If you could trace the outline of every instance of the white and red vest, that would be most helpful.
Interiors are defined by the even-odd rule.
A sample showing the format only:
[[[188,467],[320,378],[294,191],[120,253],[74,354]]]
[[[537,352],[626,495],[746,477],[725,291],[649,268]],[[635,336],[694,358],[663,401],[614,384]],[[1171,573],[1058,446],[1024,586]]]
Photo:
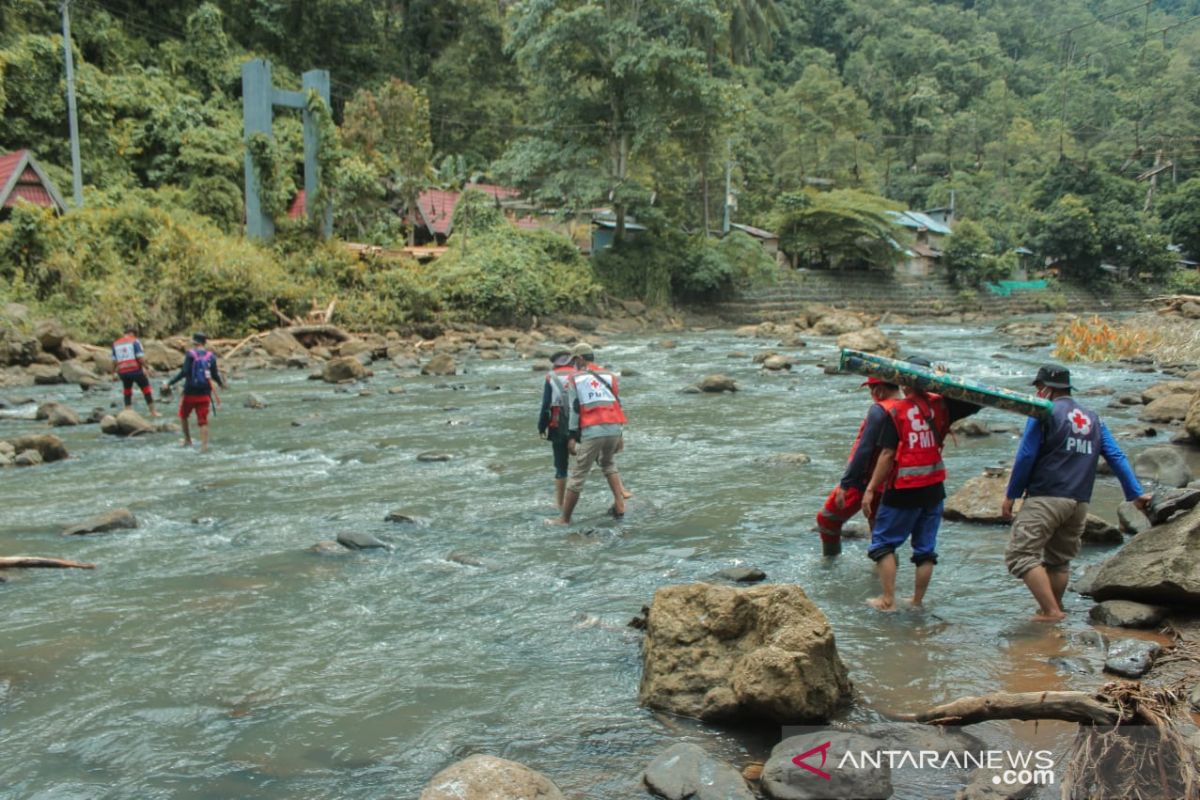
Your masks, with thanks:
[[[569,365],[555,367],[544,376],[551,388],[550,413],[549,428],[558,429],[561,421],[568,419],[570,415],[567,411],[567,387],[565,382],[570,380],[572,375],[576,373],[575,369]]]
[[[586,371],[576,371],[570,378],[578,401],[580,418],[578,427],[582,431],[588,428],[603,425],[622,425],[627,422],[618,398],[619,390],[616,377],[613,373],[600,369],[590,369]]]
[[[949,429],[949,415],[945,404],[939,395],[930,393],[923,395],[912,395],[898,402],[889,410],[899,435],[892,484],[895,489],[911,489],[929,486],[944,482],[946,475],[942,454],[942,446]]]
[[[121,374],[125,374],[140,371],[142,367],[137,352],[138,339],[130,335],[126,335],[115,341],[112,348],[116,371]]]

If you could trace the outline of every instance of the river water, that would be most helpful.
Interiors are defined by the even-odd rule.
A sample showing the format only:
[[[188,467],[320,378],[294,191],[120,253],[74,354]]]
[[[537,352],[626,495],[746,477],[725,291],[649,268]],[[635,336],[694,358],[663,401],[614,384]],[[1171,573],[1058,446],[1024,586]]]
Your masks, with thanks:
[[[639,634],[625,625],[662,585],[698,580],[727,565],[755,564],[774,581],[799,583],[830,618],[858,695],[844,719],[861,723],[968,694],[1092,685],[1099,675],[1072,676],[1052,658],[1094,658],[1086,637],[1088,601],[1069,593],[1070,621],[1060,629],[1027,623],[1033,603],[1001,564],[1007,529],[946,522],[926,612],[880,615],[863,604],[876,588],[862,539],[849,541],[842,558],[825,561],[811,527],[814,513],[836,480],[869,398],[854,377],[824,375],[818,365],[837,359],[832,340],[812,339],[790,374],[766,374],[748,356],[776,344],[720,332],[670,334],[678,346],[664,349],[658,337],[613,337],[598,352],[601,363],[638,372],[621,380],[629,424],[621,472],[636,495],[619,525],[603,514],[611,499],[594,474],[569,529],[542,524],[553,513],[550,449],[534,432],[542,379],[527,361],[467,361],[467,374],[448,379],[396,374],[378,364],[370,397],[305,380],[304,372],[254,372],[239,377],[213,421],[213,453],[203,457],[166,435],[119,441],[90,426],[59,430],[74,457],[58,464],[0,472],[0,552],[95,561],[97,570],[23,570],[0,589],[0,798],[413,798],[439,768],[477,751],[528,763],[554,779],[569,796],[599,800],[644,797],[639,774],[654,755],[679,739],[701,742],[739,766],[764,756],[779,732],[730,732],[659,716],[638,706]],[[1047,353],[1012,350],[989,327],[917,325],[891,330],[907,352],[919,352],[982,380],[1020,389]],[[987,410],[980,418],[1013,432],[948,444],[951,491],[987,466],[1010,463],[1022,419]],[[137,530],[67,539],[60,526],[115,506],[131,508],[142,523]],[[329,558],[306,549],[350,529],[374,533],[396,548]],[[1108,384],[1121,392],[1145,387],[1155,376],[1088,366],[1074,368],[1078,385]],[[735,376],[743,391],[721,396],[682,394],[681,388],[714,371]],[[20,394],[65,399],[80,411],[118,396],[42,387]],[[1093,511],[1113,521],[1120,491],[1112,477],[1099,479]],[[956,777],[899,788],[897,797],[953,796]],[[1062,727],[998,727],[997,735],[1062,742]],[[1093,398],[1114,429],[1134,422],[1133,412],[1106,409],[1107,398]],[[770,455],[809,453],[807,466],[773,466]],[[2,420],[0,437],[38,429],[41,423]],[[383,522],[393,508],[416,517],[416,526]],[[248,390],[267,398],[265,411],[241,407]],[[449,453],[447,463],[417,462],[425,450]],[[899,592],[911,585],[911,566],[902,558]],[[1087,547],[1079,565],[1097,561],[1106,551]],[[447,560],[456,550],[474,564]]]

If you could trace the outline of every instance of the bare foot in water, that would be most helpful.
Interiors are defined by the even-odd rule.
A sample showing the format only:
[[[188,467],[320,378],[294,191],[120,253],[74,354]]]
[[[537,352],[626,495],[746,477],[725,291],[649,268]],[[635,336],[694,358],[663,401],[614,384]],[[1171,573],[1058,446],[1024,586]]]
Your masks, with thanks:
[[[157,418],[162,416],[161,412],[155,411],[151,411],[149,415],[153,418]]]
[[[894,601],[888,599],[882,596],[867,599],[867,604],[879,611],[890,612],[895,610]]]
[[[179,442],[182,447],[191,447],[193,442],[189,439],[184,439]]]
[[[906,602],[910,608],[920,610],[924,608],[923,601],[919,601],[911,598]]]
[[[628,499],[633,497],[633,493],[627,489],[622,489],[623,499]]]
[[[1039,613],[1033,615],[1031,619],[1034,621],[1043,622],[1060,622],[1066,618],[1066,614],[1060,611],[1056,611],[1051,613],[1043,613],[1039,611]]]
[[[565,525],[570,524],[564,520],[560,516],[555,518],[548,518],[543,521],[547,525]]]

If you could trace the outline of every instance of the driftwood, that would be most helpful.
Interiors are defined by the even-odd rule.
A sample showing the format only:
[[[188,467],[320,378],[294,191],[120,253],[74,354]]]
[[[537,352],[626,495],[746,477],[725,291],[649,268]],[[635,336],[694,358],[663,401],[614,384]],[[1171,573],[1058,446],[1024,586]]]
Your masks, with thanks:
[[[1200,295],[1166,295],[1149,299],[1147,302],[1157,310],[1160,314],[1180,311],[1182,306],[1186,303],[1191,303],[1200,305]]]
[[[41,557],[11,556],[13,557],[0,557],[0,569],[15,568],[66,568],[95,569],[95,564],[55,558]]]
[[[261,333],[255,333],[246,337],[237,343],[231,350],[226,353],[224,357],[228,359],[236,353],[244,346],[251,341],[265,335]]]
[[[284,332],[289,333],[298,338],[302,336],[322,336],[331,338],[339,342],[344,342],[353,338],[349,333],[337,326],[330,324],[299,324],[283,328]]]
[[[1009,719],[1026,720],[1050,719],[1087,724],[1113,725],[1121,721],[1122,711],[1099,696],[1077,691],[998,693],[975,697],[965,697],[913,714],[894,715],[900,720],[936,725],[966,725],[991,720]]]

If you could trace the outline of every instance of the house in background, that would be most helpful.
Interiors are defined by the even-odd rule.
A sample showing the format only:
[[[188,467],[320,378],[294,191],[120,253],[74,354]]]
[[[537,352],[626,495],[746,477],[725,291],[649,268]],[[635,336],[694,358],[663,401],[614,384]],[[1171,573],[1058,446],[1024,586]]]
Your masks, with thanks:
[[[459,200],[464,192],[470,190],[480,191],[494,199],[496,205],[502,208],[520,198],[519,190],[492,184],[476,183],[467,183],[461,191],[453,190],[429,189],[421,192],[417,199],[417,214],[409,220],[414,226],[416,243],[444,245],[452,231],[453,214]]]
[[[28,150],[21,149],[11,153],[0,155],[0,220],[7,219],[11,214],[11,209],[22,200],[38,206],[54,209],[57,214],[65,213],[66,207],[62,197],[49,178],[37,163]]]
[[[592,219],[591,254],[594,255],[601,250],[612,246],[615,240],[617,223],[615,215],[609,211],[604,211],[593,215]],[[625,219],[625,236],[632,238],[647,230],[645,226],[638,224],[632,216],[627,215]]]
[[[735,223],[730,223],[731,228],[745,233],[758,241],[766,252],[781,265],[786,265],[787,261],[786,256],[781,252],[779,235],[750,225]]]
[[[899,267],[904,273],[919,277],[927,277],[935,272],[941,257],[940,240],[953,231],[949,226],[925,213],[913,211],[888,211],[887,213],[897,225],[913,231],[915,239],[904,252],[904,259]]]

